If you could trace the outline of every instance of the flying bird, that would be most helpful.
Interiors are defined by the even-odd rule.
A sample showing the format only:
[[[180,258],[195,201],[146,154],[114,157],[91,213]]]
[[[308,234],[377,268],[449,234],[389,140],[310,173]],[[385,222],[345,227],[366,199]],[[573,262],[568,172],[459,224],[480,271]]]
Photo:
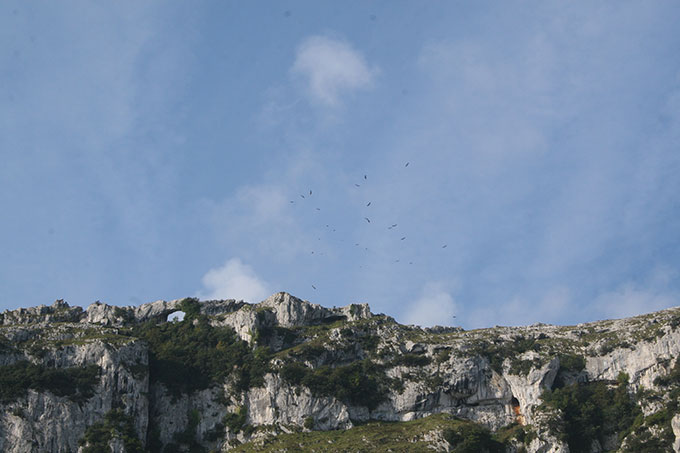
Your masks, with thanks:
[[[310,190],[309,193],[310,197],[312,194],[312,190]]]
[[[442,248],[446,248],[447,246],[448,245],[443,245]]]
[[[357,187],[360,187],[360,185],[355,183],[354,185]]]
[[[371,202],[368,202],[366,206],[367,206],[367,207],[371,205]]]
[[[311,285],[314,290],[318,289],[313,285]]]
[[[364,179],[366,180],[367,179],[367,175],[364,175]]]
[[[320,211],[320,208],[317,207],[316,210],[319,211]]]
[[[406,239],[406,237],[403,237],[399,240],[403,240],[402,241]]]
[[[300,194],[300,197],[304,199],[306,197],[304,195]]]
[[[405,167],[408,167],[410,162],[407,162],[405,165]]]
[[[370,219],[366,217],[364,217],[365,220],[369,223],[370,223]]]

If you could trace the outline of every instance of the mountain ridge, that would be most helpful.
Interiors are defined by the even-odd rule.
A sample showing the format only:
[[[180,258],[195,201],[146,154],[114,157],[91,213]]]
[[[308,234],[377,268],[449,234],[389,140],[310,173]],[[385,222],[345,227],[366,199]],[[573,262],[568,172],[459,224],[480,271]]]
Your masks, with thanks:
[[[394,422],[403,427],[429,427],[409,440],[411,446],[446,451],[566,452],[571,451],[641,451],[639,445],[657,445],[653,451],[678,451],[680,434],[680,363],[680,307],[634,317],[564,326],[543,324],[515,327],[500,326],[466,331],[458,327],[423,328],[399,324],[389,316],[371,313],[367,303],[328,308],[278,292],[256,305],[235,300],[203,301],[189,298],[154,302],[134,307],[116,307],[97,302],[84,309],[57,300],[53,305],[7,310],[0,314],[0,378],[15,390],[0,394],[0,448],[4,451],[99,451],[231,451],[275,451],[276,443],[292,437],[353,435],[358,426]],[[572,414],[585,402],[597,408],[597,419]],[[183,310],[185,321],[167,322],[169,314]],[[592,425],[583,442],[577,438],[586,421]],[[606,401],[617,401],[617,414],[608,413]],[[360,451],[382,451],[365,444]],[[344,437],[324,440],[341,445]],[[483,443],[470,447],[473,437]],[[108,432],[104,442],[97,432]],[[511,429],[514,435],[501,439]]]

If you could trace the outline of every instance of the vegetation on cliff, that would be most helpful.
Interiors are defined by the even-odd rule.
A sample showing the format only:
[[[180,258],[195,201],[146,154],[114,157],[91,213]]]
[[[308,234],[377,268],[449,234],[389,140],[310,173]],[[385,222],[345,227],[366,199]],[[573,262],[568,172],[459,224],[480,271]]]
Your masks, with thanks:
[[[28,388],[37,391],[48,391],[57,396],[66,397],[74,401],[83,401],[88,399],[92,396],[101,369],[95,365],[89,365],[80,367],[52,368],[22,360],[9,365],[0,366],[0,403],[10,402],[26,395]]]

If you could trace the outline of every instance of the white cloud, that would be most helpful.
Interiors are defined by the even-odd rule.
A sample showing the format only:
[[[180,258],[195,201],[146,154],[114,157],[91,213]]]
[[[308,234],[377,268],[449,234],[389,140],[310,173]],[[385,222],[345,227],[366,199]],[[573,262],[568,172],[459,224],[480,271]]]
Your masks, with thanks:
[[[611,292],[604,293],[597,297],[593,304],[592,309],[598,317],[605,318],[621,318],[639,315],[656,311],[675,306],[680,305],[680,294],[651,288],[637,288],[632,284],[628,283]]]
[[[514,297],[508,301],[489,306],[479,307],[464,307],[460,317],[466,328],[482,328],[497,325],[515,326],[520,325],[526,325],[538,322],[549,323],[555,323],[564,318],[571,306],[571,293],[567,287],[558,286],[548,290],[541,296],[533,298]]]
[[[263,224],[269,222],[281,223],[286,216],[283,209],[288,206],[288,200],[284,195],[283,189],[279,186],[265,185],[251,185],[240,188],[235,196],[241,206],[247,206],[250,212],[249,223]]]
[[[258,302],[264,299],[271,294],[267,283],[260,279],[255,273],[251,266],[242,263],[239,258],[232,258],[226,262],[223,266],[209,270],[203,277],[202,282],[206,291],[198,293],[200,298],[209,300],[216,299],[233,299],[244,300],[250,302]]]
[[[406,323],[424,326],[445,325],[450,325],[454,324],[454,316],[457,312],[457,306],[451,295],[445,289],[444,285],[439,282],[428,282],[424,287],[420,297],[410,305],[405,314],[404,319]]]
[[[310,96],[316,101],[327,106],[337,106],[341,95],[350,93],[356,90],[370,87],[377,70],[368,66],[362,55],[356,51],[346,42],[322,36],[313,36],[303,41],[298,48],[296,58],[292,70],[293,74],[301,76],[305,80]]]

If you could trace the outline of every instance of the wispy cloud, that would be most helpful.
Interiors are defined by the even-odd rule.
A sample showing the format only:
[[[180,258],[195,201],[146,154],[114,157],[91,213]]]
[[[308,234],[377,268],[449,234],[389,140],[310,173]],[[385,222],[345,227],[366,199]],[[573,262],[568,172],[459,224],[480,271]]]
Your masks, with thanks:
[[[573,302],[571,294],[568,288],[562,286],[549,289],[541,296],[535,297],[519,295],[506,300],[494,301],[494,303],[477,306],[463,306],[461,313],[461,324],[467,328],[479,328],[497,325],[525,325],[537,322],[559,323],[570,310],[570,306]]]
[[[240,258],[231,258],[222,266],[211,269],[203,276],[202,281],[204,288],[199,294],[200,298],[209,300],[216,299],[238,299],[250,302],[258,302],[269,296],[271,292],[267,283],[257,276],[252,267],[241,262]]]
[[[614,291],[605,293],[596,298],[592,305],[592,309],[600,319],[616,318],[620,318],[638,315],[680,305],[680,293],[675,292],[665,293],[654,289],[639,287],[633,284],[629,283],[621,286]]]
[[[592,303],[589,308],[592,317],[598,319],[627,317],[659,310],[680,305],[680,292],[672,286],[680,274],[676,269],[660,266],[651,271],[645,280],[638,282],[630,281],[620,285],[616,289],[602,293]]]
[[[419,298],[407,306],[403,317],[403,321],[408,324],[414,324],[422,326],[428,326],[441,325],[446,326],[456,324],[454,317],[458,314],[458,307],[452,296],[446,289],[445,285],[440,282],[428,282],[424,287]]]
[[[341,96],[350,94],[360,89],[365,89],[371,86],[377,72],[376,68],[368,65],[363,56],[345,41],[324,36],[313,36],[304,40],[298,48],[295,61],[292,68],[292,73],[304,80],[306,89],[311,99],[320,104],[331,107],[339,105]]]
[[[13,61],[3,59],[2,65],[9,69],[0,75],[0,134],[3,144],[0,178],[3,182],[0,204],[24,225],[20,234],[13,234],[3,229],[3,235],[17,238],[17,249],[31,270],[15,277],[24,280],[38,274],[51,274],[54,278],[41,289],[47,294],[60,294],[76,303],[86,303],[128,287],[142,298],[152,298],[151,291],[141,296],[135,278],[149,280],[161,261],[169,262],[160,237],[163,227],[158,221],[170,201],[168,196],[176,179],[170,162],[174,157],[167,153],[177,132],[170,133],[169,120],[176,113],[168,108],[182,91],[172,88],[186,74],[185,55],[187,41],[176,40],[176,27],[167,25],[180,15],[191,23],[191,14],[181,15],[178,7],[145,2],[141,3],[93,3],[74,6],[45,4],[35,10],[18,2],[12,13],[0,18],[0,27],[10,34],[0,44],[0,54],[13,56]],[[119,281],[103,289],[102,265],[116,267],[123,261],[130,272],[118,276]],[[22,267],[14,265],[1,270],[6,275]],[[97,249],[97,263],[89,262],[92,249]],[[64,256],[73,264],[64,267]]]

